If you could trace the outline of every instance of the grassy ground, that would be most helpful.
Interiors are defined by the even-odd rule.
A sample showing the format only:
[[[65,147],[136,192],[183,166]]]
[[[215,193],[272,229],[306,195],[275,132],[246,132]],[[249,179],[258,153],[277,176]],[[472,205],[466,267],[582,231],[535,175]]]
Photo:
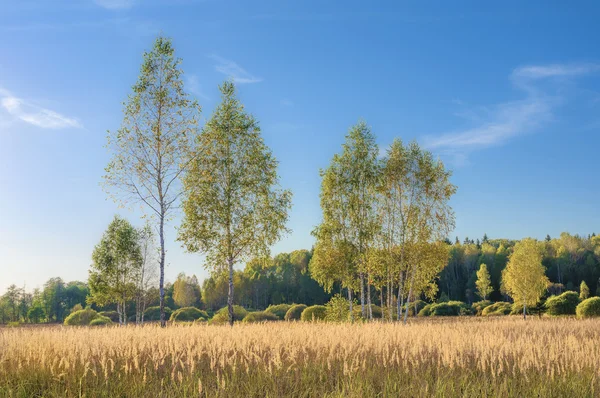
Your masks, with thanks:
[[[467,318],[415,321],[407,325],[376,323],[369,324],[277,323],[225,326],[173,326],[163,329],[156,326],[119,328],[115,327],[85,328],[63,327],[33,328],[5,328],[0,330],[0,397],[135,397],[187,397],[368,397],[372,396],[393,397],[479,397],[514,396],[591,397],[600,395],[600,320],[546,319],[504,317],[495,319]]]

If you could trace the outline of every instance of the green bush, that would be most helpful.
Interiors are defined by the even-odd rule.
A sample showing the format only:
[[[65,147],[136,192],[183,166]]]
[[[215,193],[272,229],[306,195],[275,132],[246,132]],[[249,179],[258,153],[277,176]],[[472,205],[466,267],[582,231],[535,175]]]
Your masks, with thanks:
[[[348,300],[344,297],[339,294],[336,294],[331,298],[329,302],[325,304],[325,315],[324,319],[329,322],[345,322],[350,320],[350,304]],[[354,313],[356,318],[356,308],[354,308]],[[360,316],[360,307],[358,310],[358,316]]]
[[[371,304],[371,308],[373,319],[378,319],[382,318],[382,311],[381,307],[374,304]],[[355,320],[362,317],[362,313],[361,306],[357,305],[353,308],[355,316]],[[365,310],[368,315],[368,305],[365,305]]]
[[[430,316],[449,316],[472,315],[471,311],[469,307],[466,303],[458,301],[448,301],[450,302],[445,302],[433,304],[431,306],[429,309]]]
[[[98,317],[92,320],[89,324],[91,326],[97,326],[110,325],[114,323],[109,318],[105,316],[99,315]]]
[[[513,303],[511,307],[511,310],[510,315],[522,315],[523,313],[523,304],[521,303]],[[529,315],[530,315],[531,311],[531,307],[530,309],[529,305],[526,309],[526,314]]]
[[[64,324],[71,326],[78,326],[89,325],[91,321],[101,316],[95,311],[91,309],[84,309],[82,310],[76,311],[72,313],[65,319]]]
[[[284,319],[287,312],[292,306],[293,305],[287,304],[281,304],[277,305],[270,305],[265,311],[275,315],[279,318],[278,319],[282,320]]]
[[[172,313],[169,320],[173,322],[179,322],[194,321],[200,319],[208,319],[208,314],[204,311],[194,307],[185,307],[178,309]]]
[[[314,305],[304,309],[301,315],[301,321],[323,320],[325,319],[326,307],[322,305]]]
[[[583,301],[577,306],[576,310],[576,314],[579,318],[583,318],[596,317],[600,316],[600,297],[592,297]]]
[[[431,314],[432,306],[433,308],[434,304],[427,304],[418,312],[417,316],[422,317],[430,316]]]
[[[286,321],[296,320],[300,320],[302,312],[308,307],[304,304],[297,304],[292,306],[291,306],[287,312],[284,317]]]
[[[408,310],[409,316],[414,316],[415,314],[415,307],[416,309],[416,314],[417,314],[428,304],[422,300],[416,300],[416,301],[408,303]],[[407,311],[407,306],[405,303],[403,310],[403,311]]]
[[[567,291],[558,296],[552,296],[547,299],[545,305],[546,309],[546,313],[550,315],[576,315],[576,309],[579,303],[579,293],[572,291]]]
[[[228,307],[223,307],[217,311],[213,317],[209,322],[209,324],[224,324],[228,323]],[[246,309],[238,305],[233,306],[234,313],[233,315],[234,321],[239,321],[243,320],[248,313]]]
[[[512,304],[507,302],[497,302],[485,307],[482,311],[482,316],[492,316],[509,315],[512,310]]]
[[[493,304],[492,303],[492,302],[488,300],[481,300],[483,301],[476,302],[472,304],[471,308],[475,315],[482,315],[482,311],[487,307]]]
[[[147,321],[159,321],[160,319],[160,307],[158,306],[148,307],[144,312],[144,320]],[[165,314],[165,318],[166,320],[170,319],[170,318],[172,314],[172,310],[168,307],[164,307]]]
[[[271,312],[265,311],[258,312],[250,312],[243,318],[242,323],[253,323],[271,321],[277,321],[281,319],[278,316]]]
[[[118,311],[102,311],[98,313],[100,315],[108,318],[113,322],[118,323],[119,321],[119,316],[117,312]]]

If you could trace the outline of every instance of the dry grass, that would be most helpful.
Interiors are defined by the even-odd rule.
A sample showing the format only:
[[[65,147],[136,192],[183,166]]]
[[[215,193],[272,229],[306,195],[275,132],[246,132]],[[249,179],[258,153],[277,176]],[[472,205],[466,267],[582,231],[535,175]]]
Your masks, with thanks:
[[[525,321],[519,318],[507,317],[495,319],[462,318],[440,321],[414,322],[406,326],[394,324],[321,324],[301,323],[237,324],[233,329],[226,326],[174,326],[163,329],[156,326],[117,328],[6,328],[0,330],[0,396],[20,397],[47,396],[129,397],[216,396],[320,397],[407,396],[570,396],[575,397],[600,396],[600,320],[548,319],[532,319]]]

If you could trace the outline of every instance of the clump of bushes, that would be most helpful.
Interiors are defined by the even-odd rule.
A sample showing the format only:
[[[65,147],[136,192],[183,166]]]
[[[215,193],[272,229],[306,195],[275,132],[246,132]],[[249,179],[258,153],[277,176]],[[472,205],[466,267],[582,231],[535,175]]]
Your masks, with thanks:
[[[600,317],[600,297],[592,297],[582,301],[576,308],[576,314],[579,318]]]
[[[579,293],[572,291],[567,291],[558,296],[552,296],[547,299],[545,305],[546,309],[546,313],[550,315],[576,315],[576,309],[579,303]]]
[[[371,308],[373,319],[378,319],[382,318],[382,308],[374,304],[371,304]],[[360,305],[360,304],[353,306],[353,310],[354,318],[358,319],[362,318],[362,309]],[[367,315],[367,320],[368,318],[368,305],[365,305],[365,311]]]
[[[473,303],[471,307],[474,314],[480,316],[485,308],[493,304],[492,303],[492,302],[488,300],[484,300],[477,302]]]
[[[302,312],[308,307],[304,304],[297,304],[291,306],[286,313],[284,318],[286,321],[299,320],[301,319],[301,316]]]
[[[117,311],[102,311],[98,313],[100,315],[108,318],[113,322],[119,322],[119,316]]]
[[[146,309],[144,313],[144,320],[147,321],[159,321],[160,319],[160,307],[158,306],[154,306]],[[168,307],[164,307],[165,315],[165,319],[169,320],[172,314],[172,310]]]
[[[184,307],[177,310],[172,313],[169,320],[175,322],[196,321],[194,320],[204,319],[204,320],[208,319],[208,314],[204,311],[194,307]]]
[[[105,316],[99,315],[98,317],[92,320],[89,324],[91,326],[98,326],[111,325],[114,323],[109,318]]]
[[[471,310],[467,304],[463,302],[457,301],[448,301],[450,302],[445,302],[430,304],[425,305],[418,314],[418,316],[452,316],[471,315]]]
[[[243,318],[242,323],[253,323],[271,321],[277,321],[281,319],[278,316],[272,313],[265,310],[266,311],[254,312],[250,312]]]
[[[88,308],[82,310],[76,311],[72,313],[65,319],[64,324],[71,326],[78,326],[89,325],[91,321],[101,316],[95,310]]]
[[[414,316],[420,312],[427,304],[427,303],[422,300],[416,300],[416,301],[408,303],[408,307],[405,303],[403,311],[409,310],[408,311],[409,316]]]
[[[228,308],[227,306],[218,310],[213,317],[209,322],[209,324],[225,324],[229,322],[228,313]],[[234,321],[239,321],[243,320],[248,313],[246,309],[238,305],[234,305],[233,308],[234,313],[233,315]]]
[[[347,322],[350,318],[350,306],[349,301],[340,295],[336,294],[331,298],[329,302],[325,304],[325,314],[324,319],[329,322]],[[358,312],[360,315],[360,307]]]
[[[325,319],[326,311],[326,307],[321,305],[316,305],[305,308],[301,315],[301,321],[323,320]]]
[[[284,319],[287,312],[292,306],[293,305],[287,304],[281,304],[277,305],[270,305],[265,311],[270,313],[276,315],[278,319],[282,320]]]
[[[513,307],[511,303],[505,302],[497,302],[485,307],[482,311],[482,316],[494,316],[509,315],[511,312]]]

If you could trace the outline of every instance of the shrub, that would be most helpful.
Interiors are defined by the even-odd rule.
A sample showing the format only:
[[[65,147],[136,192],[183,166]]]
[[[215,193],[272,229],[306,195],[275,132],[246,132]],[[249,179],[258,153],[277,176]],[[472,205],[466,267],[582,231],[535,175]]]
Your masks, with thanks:
[[[282,320],[284,319],[287,312],[292,306],[293,305],[287,304],[281,304],[277,305],[270,305],[265,311],[275,315],[279,318],[278,319]]]
[[[350,315],[350,305],[348,300],[339,294],[336,294],[331,298],[329,302],[325,304],[325,315],[324,319],[329,322],[344,322],[349,321]],[[359,315],[360,313],[360,307],[359,309]],[[356,313],[354,309],[355,315]]]
[[[98,317],[92,320],[89,324],[91,326],[97,326],[110,325],[114,323],[109,318],[105,316],[99,315]]]
[[[494,316],[507,315],[511,313],[512,309],[512,304],[507,302],[497,302],[485,307],[482,311],[482,316]]]
[[[371,303],[371,307],[373,319],[378,319],[382,318],[382,314],[383,312],[381,307]],[[353,306],[353,311],[354,319],[363,319],[362,314],[362,309],[360,304],[355,302]],[[366,311],[368,316],[368,305],[365,304],[365,310]]]
[[[467,315],[471,315],[471,311],[468,305],[463,302],[457,301],[448,301],[450,302],[445,302],[433,304],[431,306],[429,309],[430,316],[452,316]]]
[[[72,308],[70,312],[72,313],[73,312],[79,311],[84,309],[83,307],[80,303],[76,303],[78,304],[75,304]]]
[[[571,291],[567,291],[558,296],[552,296],[547,299],[545,307],[546,307],[546,313],[550,315],[575,315],[577,307],[579,303],[579,296],[577,292]]]
[[[144,313],[144,320],[147,321],[159,321],[160,319],[160,307],[158,306],[154,306],[146,309]],[[165,315],[165,319],[169,320],[172,314],[172,310],[168,307],[164,307]]]
[[[258,312],[250,312],[243,318],[242,323],[253,323],[271,321],[277,321],[281,319],[278,316],[271,312],[265,311]]]
[[[65,325],[76,326],[89,325],[91,321],[95,319],[100,316],[97,312],[91,309],[84,309],[82,310],[76,311],[72,313],[65,319],[64,323]]]
[[[416,310],[416,314],[417,314],[425,307],[427,303],[426,303],[422,300],[416,300],[416,301],[408,303],[408,308],[406,304],[405,304],[403,309],[404,311],[408,310],[409,316],[414,316],[415,314],[415,308]]]
[[[300,320],[302,312],[308,307],[304,304],[295,304],[297,305],[292,305],[287,312],[284,317],[286,321],[296,320]]]
[[[18,321],[11,321],[7,323],[7,327],[13,328],[14,327],[18,327],[22,324]]]
[[[417,316],[422,317],[431,315],[431,310],[434,304],[427,304],[418,312]]]
[[[325,319],[326,307],[322,305],[314,305],[304,309],[301,315],[301,321],[323,320]]]
[[[209,324],[224,324],[228,323],[228,307],[223,307],[217,311],[213,317],[209,322]],[[238,305],[233,306],[234,313],[233,315],[234,321],[239,321],[243,320],[248,313],[246,309]]]
[[[578,317],[583,318],[596,317],[600,316],[600,297],[591,297],[581,302],[576,308],[576,313]]]
[[[108,318],[113,322],[119,323],[119,316],[117,312],[118,311],[102,311],[98,313],[100,315]]]
[[[488,300],[484,300],[477,302],[473,303],[471,307],[473,312],[477,315],[482,315],[482,311],[487,307],[493,304],[492,303],[492,302]]]
[[[208,319],[208,314],[204,311],[194,307],[184,307],[177,310],[172,313],[169,320],[174,322],[189,321],[194,321],[198,319]]]

